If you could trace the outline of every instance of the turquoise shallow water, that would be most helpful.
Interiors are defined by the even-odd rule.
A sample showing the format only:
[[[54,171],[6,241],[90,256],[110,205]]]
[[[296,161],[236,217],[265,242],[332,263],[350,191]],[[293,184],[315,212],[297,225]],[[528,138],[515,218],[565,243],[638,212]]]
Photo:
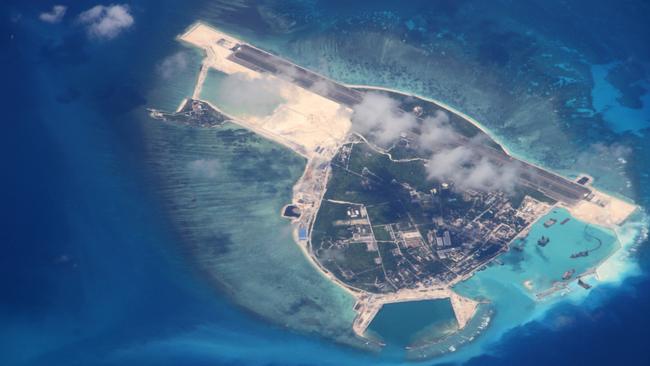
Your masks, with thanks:
[[[532,226],[527,238],[513,244],[521,247],[522,251],[512,250],[500,256],[485,269],[476,273],[472,278],[455,286],[454,290],[459,294],[485,302],[480,305],[475,319],[462,330],[429,346],[422,346],[409,353],[410,357],[419,358],[447,353],[440,361],[458,361],[466,357],[480,354],[485,346],[498,339],[514,326],[537,319],[563,299],[580,302],[589,292],[576,285],[576,278],[589,270],[610,256],[618,247],[619,243],[614,233],[601,228],[596,228],[573,218],[563,209],[554,209]],[[571,260],[570,255],[578,251],[595,248],[598,244],[596,238],[602,241],[601,247],[586,257]],[[565,286],[560,287],[564,271],[575,269],[575,273]],[[543,248],[537,245],[537,239],[543,235],[550,238],[550,242]],[[537,295],[551,289],[554,285],[559,287],[553,294],[538,299]],[[545,227],[543,223],[552,218],[558,220],[553,226]],[[586,276],[583,280],[594,285],[598,283],[592,276]],[[562,226],[561,222],[567,218],[571,219]],[[453,348],[457,353],[449,353]],[[525,281],[530,281],[528,287]]]
[[[243,129],[229,124],[217,129],[195,129],[164,124],[151,120],[144,120],[144,126],[147,136],[150,164],[158,178],[158,192],[165,200],[168,211],[191,259],[212,282],[236,303],[268,321],[300,331],[318,333],[344,343],[358,343],[351,331],[354,299],[320,274],[308,261],[293,240],[291,233],[293,229],[289,221],[280,216],[282,207],[291,201],[292,187],[304,170],[304,159],[284,148]]]
[[[431,341],[457,330],[457,324],[451,303],[447,298],[442,300],[428,300],[412,302],[397,303],[384,305],[370,325],[368,330],[386,343],[392,346],[405,347],[424,340]]]
[[[571,277],[572,281],[578,276],[586,272],[604,260],[620,247],[614,233],[601,228],[592,226],[571,217],[566,209],[554,209],[538,221],[532,228],[527,238],[512,244],[523,247],[523,251],[513,250],[499,258],[512,274],[507,281],[521,285],[526,281],[530,281],[526,289],[533,293],[539,293],[549,289],[557,282],[562,281],[562,277],[566,271],[574,270],[576,274]],[[543,236],[549,238],[549,242],[544,248],[536,243]],[[575,258],[570,255],[583,251],[590,251],[588,256]],[[548,228],[543,224],[552,219],[557,222]],[[565,224],[561,224],[565,219],[570,219]]]
[[[523,251],[513,250],[499,257],[497,262],[485,271],[480,272],[466,283],[458,286],[459,289],[466,290],[473,286],[477,288],[483,287],[472,283],[474,281],[479,281],[483,278],[502,277],[504,282],[531,296],[548,289],[556,282],[560,282],[565,271],[575,268],[575,275],[570,278],[574,281],[578,276],[585,273],[607,258],[616,250],[620,248],[617,238],[611,232],[584,223],[570,216],[565,209],[555,209],[538,221],[532,228],[527,238],[512,244],[523,246]],[[599,248],[593,251],[586,257],[570,258],[573,253],[598,247],[598,239],[603,243]],[[550,238],[549,242],[544,248],[538,245],[537,240],[543,236]],[[550,227],[545,227],[544,222],[552,218],[558,219],[557,223]],[[528,279],[532,282],[530,288],[523,285]],[[570,221],[563,225],[559,223],[569,217]],[[474,292],[475,296],[482,293]]]
[[[624,95],[608,79],[610,72],[620,63],[613,63],[604,65],[593,65],[591,71],[594,82],[592,93],[593,106],[595,110],[603,115],[603,117],[612,130],[618,133],[631,132],[638,133],[644,129],[650,127],[650,90],[645,91],[640,97],[640,108],[631,108],[620,102]],[[637,87],[649,89],[647,82],[639,82]]]
[[[497,339],[515,324],[524,324],[541,316],[565,296],[575,301],[584,298],[589,292],[577,286],[576,277],[584,273],[610,256],[620,245],[613,233],[601,228],[596,228],[571,217],[565,209],[554,209],[533,225],[527,238],[513,245],[522,245],[523,251],[512,250],[500,256],[485,270],[478,272],[469,280],[458,285],[454,289],[461,295],[488,301],[486,305],[494,311],[488,327],[477,342],[464,345],[464,351],[471,354],[480,352],[481,340]],[[551,295],[541,298],[535,296],[562,282],[564,272],[572,269],[576,270],[565,290],[564,286]],[[598,244],[596,238],[602,241],[602,246],[587,257],[571,259],[570,255],[578,251],[595,248]],[[536,241],[543,235],[551,239],[543,249]],[[552,226],[547,228],[543,223],[552,218],[558,221]],[[588,276],[583,279],[590,284],[597,284],[592,277]],[[561,222],[567,218],[571,219],[562,226]],[[531,283],[526,286],[526,280]]]

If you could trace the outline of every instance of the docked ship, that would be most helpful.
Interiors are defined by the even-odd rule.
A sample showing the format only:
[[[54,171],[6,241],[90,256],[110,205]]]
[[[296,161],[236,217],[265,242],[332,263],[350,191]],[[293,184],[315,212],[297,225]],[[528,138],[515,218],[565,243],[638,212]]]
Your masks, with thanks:
[[[549,237],[543,236],[537,241],[538,246],[544,247],[548,244],[550,240]]]
[[[562,277],[562,280],[566,280],[565,281],[569,279],[574,275],[575,271],[575,269],[572,269],[565,272],[564,273]]]
[[[571,259],[575,259],[581,257],[585,257],[589,255],[589,251],[585,250],[586,251],[582,251],[571,254],[570,257]]]
[[[552,219],[549,219],[543,224],[545,228],[548,228],[554,225],[557,221],[558,220],[554,218],[550,218]]]
[[[589,284],[585,282],[580,278],[578,280],[578,285],[587,290],[591,288],[592,286]]]

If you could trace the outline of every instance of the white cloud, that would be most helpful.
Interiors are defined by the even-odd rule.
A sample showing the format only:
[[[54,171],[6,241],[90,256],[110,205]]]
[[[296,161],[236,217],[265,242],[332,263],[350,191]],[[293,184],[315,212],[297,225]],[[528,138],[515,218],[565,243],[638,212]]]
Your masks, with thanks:
[[[292,66],[283,64],[279,64],[277,65],[276,66],[277,70],[277,74],[281,76],[285,79],[292,81],[298,77],[297,69]]]
[[[189,62],[187,52],[180,51],[176,53],[165,58],[157,67],[157,71],[163,78],[168,79],[187,68]]]
[[[444,149],[434,154],[433,154],[426,167],[429,179],[445,180],[454,177],[465,166],[471,163],[473,156],[472,152],[467,147],[459,146],[452,149]]]
[[[284,80],[287,80],[293,83],[296,79],[300,79],[300,76],[296,68],[292,66],[283,64],[276,65],[277,72],[276,76]],[[331,91],[331,84],[324,79],[318,79],[310,86],[307,89],[317,94],[326,94]]]
[[[468,189],[483,191],[501,190],[510,193],[516,186],[519,173],[519,164],[515,162],[497,163],[479,154],[477,147],[485,142],[483,137],[475,138],[460,144],[459,136],[453,129],[449,123],[449,115],[443,111],[439,110],[431,117],[427,117],[422,121],[421,132],[417,139],[419,151],[432,154],[426,165],[428,178],[442,181],[453,182],[455,188],[461,191]]]
[[[97,5],[81,13],[78,17],[79,22],[86,25],[89,36],[99,38],[110,39],[114,38],[124,30],[130,27],[134,24],[134,20],[131,14],[128,5],[117,5],[113,4],[108,6],[101,5]]]
[[[453,182],[456,189],[461,190],[471,189],[483,191],[501,190],[507,192],[512,192],[516,185],[520,171],[519,164],[515,162],[511,162],[501,165],[477,154],[473,148],[473,142],[466,146],[459,146],[452,148],[444,148],[433,154],[426,166],[429,179],[435,179],[441,181],[448,181]]]
[[[215,159],[201,159],[192,161],[188,165],[188,167],[193,176],[201,178],[207,178],[212,179],[217,177],[221,168],[221,165],[219,161]]]
[[[467,174],[459,185],[479,190],[499,190],[508,192],[512,192],[515,187],[518,180],[519,172],[519,165],[515,163],[508,163],[504,165],[497,165],[486,158],[482,158],[471,168],[466,171]]]
[[[260,116],[269,115],[277,106],[285,101],[281,95],[280,90],[283,86],[281,81],[276,78],[265,76],[258,78],[253,78],[243,73],[234,73],[227,76],[219,83],[217,91],[217,99],[226,112],[231,110],[235,113],[242,113]]]
[[[44,22],[51,23],[57,23],[61,21],[65,15],[67,7],[62,5],[54,5],[49,12],[44,12],[39,15],[39,19]]]
[[[514,162],[498,163],[480,155],[477,148],[481,141],[474,139],[460,145],[458,136],[449,123],[449,115],[443,111],[439,110],[434,115],[424,118],[420,126],[421,130],[416,142],[419,150],[424,153],[432,153],[431,157],[426,166],[428,178],[442,181],[453,182],[456,189],[461,190],[471,189],[485,191],[499,190],[511,193],[517,183],[519,172],[519,164]],[[397,139],[402,132],[407,132],[418,125],[415,115],[400,110],[400,102],[384,94],[374,93],[366,93],[361,103],[353,108],[352,125],[354,130],[364,135],[370,135],[380,144],[387,144]]]
[[[367,93],[359,104],[354,105],[352,119],[353,129],[362,134],[372,134],[377,141],[381,144],[389,143],[398,138],[400,134],[416,126],[416,118],[413,114],[402,112],[399,108],[399,102],[383,94],[375,93]]]
[[[454,132],[449,124],[449,116],[444,111],[438,110],[433,117],[426,117],[423,121],[421,127],[421,132],[418,138],[418,146],[420,150],[427,151],[432,151],[439,148],[443,144],[447,144],[456,141],[457,134]]]
[[[330,85],[327,81],[320,79],[319,80],[312,84],[309,88],[309,90],[317,94],[324,95],[328,94],[330,91]]]

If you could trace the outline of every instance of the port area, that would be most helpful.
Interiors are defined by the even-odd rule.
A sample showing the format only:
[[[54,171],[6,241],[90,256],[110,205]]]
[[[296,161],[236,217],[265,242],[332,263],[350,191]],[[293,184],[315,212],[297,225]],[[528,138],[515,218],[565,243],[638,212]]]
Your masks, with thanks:
[[[567,290],[571,284],[575,283],[585,289],[591,288],[593,281],[592,276],[599,265],[621,247],[615,232],[607,228],[594,225],[572,217],[569,211],[560,207],[555,207],[531,226],[528,235],[524,238],[517,239],[519,249],[506,253],[499,258],[501,264],[519,268],[517,274],[511,274],[513,283],[525,290],[534,300],[542,300]],[[556,222],[552,225],[548,225],[549,222]]]

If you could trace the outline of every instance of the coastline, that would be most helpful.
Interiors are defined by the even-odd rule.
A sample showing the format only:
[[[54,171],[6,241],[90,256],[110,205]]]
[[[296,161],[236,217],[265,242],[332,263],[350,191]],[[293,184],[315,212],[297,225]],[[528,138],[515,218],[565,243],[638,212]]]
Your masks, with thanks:
[[[512,157],[515,157],[499,139],[494,136],[489,130],[474,118],[455,108],[441,101],[419,95],[418,94],[390,88],[386,87],[368,85],[358,84],[344,84],[347,86],[353,88],[371,89],[376,90],[400,94],[407,96],[413,96],[426,101],[437,105],[459,116],[472,124],[479,129],[502,148],[506,154]],[[526,159],[518,159],[521,160],[525,160],[529,163]]]
[[[353,329],[356,335],[366,340],[371,341],[363,335],[369,324],[384,304],[399,302],[449,298],[452,303],[460,331],[475,314],[479,302],[459,295],[452,290],[453,286],[475,275],[474,271],[443,286],[402,290],[388,294],[375,294],[354,288],[344,283],[322,266],[311,251],[311,231],[326,190],[326,183],[331,172],[328,168],[319,176],[313,174],[317,163],[331,159],[350,134],[349,125],[342,138],[329,140],[323,153],[313,153],[308,148],[311,144],[303,145],[298,138],[291,139],[279,132],[265,127],[264,122],[256,119],[247,122],[243,117],[234,117],[225,113],[212,103],[201,98],[201,91],[210,67],[228,73],[241,72],[241,66],[226,65],[226,60],[218,60],[219,54],[213,50],[213,45],[200,44],[206,40],[191,42],[186,36],[203,26],[220,35],[224,34],[201,22],[195,22],[176,38],[194,47],[202,48],[205,54],[194,91],[193,98],[204,102],[227,117],[229,121],[290,149],[306,159],[305,171],[293,187],[294,194],[293,203],[301,208],[301,218],[291,219],[293,227],[292,237],[310,263],[325,277],[332,281],[357,300],[354,309],[358,313],[353,323]],[[353,88],[361,88],[384,91],[414,96],[441,107],[471,123],[497,143],[509,157],[525,161],[547,172],[566,179],[559,174],[514,156],[501,141],[494,137],[492,133],[475,119],[456,109],[440,101],[384,87],[365,85],[346,85]],[[616,216],[624,216],[621,220],[608,221],[608,216],[594,216],[588,213],[597,208],[592,205],[584,205],[580,207],[572,207],[560,204],[557,206],[567,209],[572,216],[589,223],[609,228],[614,231],[639,207],[630,203],[623,202],[627,205],[619,209],[623,211]],[[298,202],[304,193],[304,186],[318,187],[319,182],[324,185],[319,189],[312,189],[312,193],[317,193],[317,197],[309,197],[308,204]],[[300,239],[298,233],[300,227],[306,225],[310,238],[306,241]],[[593,189],[602,198],[615,202],[622,201],[603,192]],[[591,272],[596,273],[611,258],[616,251],[600,262]],[[255,78],[262,74],[247,69],[245,73]],[[272,113],[277,114],[280,106]],[[310,112],[308,107],[302,111]],[[322,142],[324,137],[320,136]]]

